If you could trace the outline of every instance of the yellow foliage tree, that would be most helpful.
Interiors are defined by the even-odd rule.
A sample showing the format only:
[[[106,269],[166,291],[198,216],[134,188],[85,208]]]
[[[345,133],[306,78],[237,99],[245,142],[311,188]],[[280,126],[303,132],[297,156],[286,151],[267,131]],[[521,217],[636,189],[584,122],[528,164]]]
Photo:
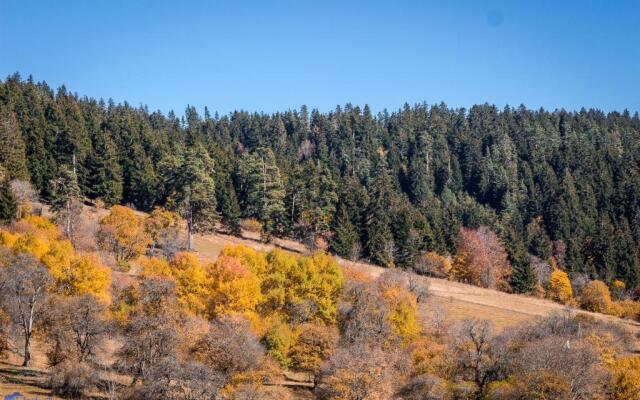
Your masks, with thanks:
[[[119,265],[123,266],[139,255],[144,253],[151,242],[141,218],[137,216],[134,211],[126,207],[116,205],[112,207],[109,214],[100,221],[100,226],[98,234],[100,247],[113,252]]]
[[[396,287],[383,291],[382,296],[384,300],[388,303],[389,309],[389,321],[396,331],[396,333],[406,341],[410,341],[418,337],[420,333],[420,326],[416,318],[417,304],[415,296],[408,292],[404,288]]]
[[[612,303],[610,291],[608,287],[604,282],[597,280],[593,280],[585,285],[580,294],[580,307],[585,310],[594,312],[607,313],[612,309]]]
[[[151,242],[154,247],[166,231],[172,228],[179,229],[182,222],[181,216],[173,212],[159,208],[155,208],[144,221],[144,228]]]
[[[237,259],[229,256],[220,256],[216,262],[210,266],[208,272],[209,276],[210,300],[208,307],[208,313],[213,317],[218,317],[225,314],[238,313],[244,313],[254,311],[256,307],[262,300],[260,279],[255,275]]]
[[[110,269],[103,265],[99,258],[94,255],[81,255],[76,253],[68,240],[58,239],[62,237],[54,224],[41,217],[33,216],[27,216],[14,227],[23,234],[0,231],[0,238],[5,246],[17,253],[27,253],[38,259],[48,270],[54,281],[52,290],[57,293],[68,296],[75,296],[87,294],[92,295],[105,305],[110,300],[109,291],[111,279]]]
[[[25,233],[16,239],[12,248],[16,253],[27,253],[33,255],[35,258],[40,259],[49,251],[49,245],[47,241],[33,233]]]
[[[157,277],[161,277],[173,279],[173,274],[169,262],[162,258],[154,257],[149,257],[141,256],[136,260],[136,264],[141,267],[141,275],[146,278],[157,276]]]
[[[569,278],[567,274],[563,270],[555,269],[551,274],[549,280],[547,291],[547,297],[555,301],[565,304],[567,304],[571,302],[573,298],[573,292]]]
[[[293,366],[300,369],[317,373],[320,369],[322,362],[329,358],[339,337],[339,333],[335,327],[315,324],[305,324],[300,327],[296,340],[290,351],[290,358]]]
[[[267,269],[267,260],[266,253],[252,249],[246,246],[239,245],[237,246],[229,246],[222,249],[220,256],[229,256],[238,260],[253,273],[259,276],[263,275]]]
[[[196,256],[190,253],[183,252],[175,255],[170,264],[171,275],[176,284],[176,291],[180,304],[184,306],[193,313],[201,315],[206,311],[209,294],[210,279],[207,272]]]
[[[316,253],[309,257],[297,257],[286,253],[276,248],[267,254],[267,270],[262,278],[262,292],[265,298],[262,308],[265,313],[285,311],[287,318],[291,321],[313,321],[331,324],[335,322],[337,311],[337,300],[341,292],[344,280],[341,272],[334,258],[323,253]]]
[[[109,303],[110,299],[109,290],[111,279],[111,270],[102,264],[98,256],[94,254],[90,254],[74,258],[69,269],[64,270],[65,273],[56,279],[58,287],[64,288],[67,295],[79,296],[85,294],[91,294],[104,304]]]

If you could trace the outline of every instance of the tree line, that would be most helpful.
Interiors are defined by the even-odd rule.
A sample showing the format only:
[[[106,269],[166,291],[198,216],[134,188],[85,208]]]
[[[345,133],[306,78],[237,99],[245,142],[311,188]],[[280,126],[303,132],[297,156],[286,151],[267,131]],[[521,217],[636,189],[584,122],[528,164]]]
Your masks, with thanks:
[[[274,237],[291,237],[350,259],[365,259],[384,266],[419,267],[426,253],[457,254],[461,229],[476,230],[486,227],[497,235],[512,271],[504,277],[510,291],[535,292],[537,282],[537,263],[554,263],[575,281],[601,280],[612,286],[617,279],[631,292],[639,284],[638,247],[640,240],[640,118],[625,111],[606,114],[598,110],[552,111],[478,105],[466,109],[420,104],[374,115],[369,108],[347,105],[326,113],[304,108],[271,114],[238,111],[222,116],[188,106],[183,116],[78,96],[63,87],[54,91],[48,85],[14,75],[0,83],[0,161],[11,181],[30,181],[45,201],[58,204],[70,170],[74,172],[80,196],[109,205],[125,204],[147,212],[158,206],[178,212],[186,220],[189,233],[211,230],[219,226],[233,234],[240,234],[243,223],[253,223],[267,242]],[[0,209],[10,209],[10,190],[0,189]]]

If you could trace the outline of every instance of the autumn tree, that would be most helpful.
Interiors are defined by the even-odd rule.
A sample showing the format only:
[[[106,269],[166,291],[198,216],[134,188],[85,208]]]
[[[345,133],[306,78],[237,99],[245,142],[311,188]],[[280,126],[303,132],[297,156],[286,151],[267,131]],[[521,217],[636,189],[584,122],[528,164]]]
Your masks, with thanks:
[[[570,302],[573,298],[573,292],[572,288],[571,283],[567,274],[563,270],[555,269],[551,274],[549,280],[547,291],[547,297],[555,301],[566,304]]]
[[[452,345],[452,351],[454,355],[455,368],[454,373],[464,380],[473,382],[475,389],[475,399],[481,399],[485,395],[489,385],[496,377],[499,371],[496,352],[491,341],[492,327],[489,321],[465,320],[457,327],[455,339]]]
[[[137,256],[145,253],[150,242],[149,237],[146,232],[143,220],[130,209],[122,206],[113,206],[109,214],[100,220],[100,227],[98,233],[100,247],[113,253],[118,264],[123,266],[133,259]]]
[[[38,200],[38,195],[36,191],[30,182],[21,180],[14,180],[10,182],[11,192],[17,204],[16,219],[21,219],[24,215],[24,210],[29,207],[29,202]]]
[[[262,302],[261,283],[260,279],[255,275],[237,259],[227,256],[222,255],[216,261],[207,271],[209,279],[210,300],[207,306],[209,315],[216,317],[232,313],[242,313],[255,311],[257,305]]]
[[[181,338],[182,320],[179,312],[173,284],[168,281],[156,278],[142,281],[140,285],[139,294],[131,314],[127,319],[123,331],[124,338],[123,345],[116,353],[116,367],[119,371],[132,375],[134,382],[141,381],[145,383],[153,379],[153,371],[166,357],[176,357],[179,347],[182,343]]]
[[[612,369],[613,371],[611,385],[611,395],[613,400],[630,400],[640,398],[640,357],[628,356],[626,357],[621,357],[614,362]]]
[[[315,392],[320,399],[361,400],[361,399],[382,400],[392,398],[400,383],[401,370],[400,361],[402,355],[392,351],[384,351],[377,347],[371,347],[362,343],[338,347],[321,370]]]
[[[83,295],[74,297],[57,299],[49,304],[43,324],[46,328],[46,334],[53,346],[47,355],[50,365],[54,366],[64,362],[82,363],[94,359],[108,332],[108,325],[105,315],[105,306],[98,302],[92,295]]]
[[[155,208],[144,220],[144,228],[151,242],[150,251],[151,255],[157,247],[161,250],[165,258],[170,258],[176,253],[179,248],[179,232],[180,226],[183,222],[180,216],[170,211],[159,208]]]
[[[594,280],[585,285],[580,293],[579,301],[580,307],[586,310],[594,312],[607,313],[612,307],[612,302],[609,288],[603,281]]]
[[[509,290],[508,279],[511,273],[511,267],[508,261],[506,252],[495,234],[485,226],[475,230],[460,228],[457,250],[451,275],[457,280],[488,288],[498,289],[505,291]]]

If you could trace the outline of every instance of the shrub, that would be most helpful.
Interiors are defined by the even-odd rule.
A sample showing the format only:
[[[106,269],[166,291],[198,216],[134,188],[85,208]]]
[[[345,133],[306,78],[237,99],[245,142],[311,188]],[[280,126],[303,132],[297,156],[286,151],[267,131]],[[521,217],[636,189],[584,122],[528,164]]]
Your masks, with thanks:
[[[623,357],[615,361],[612,368],[611,392],[613,400],[634,400],[640,398],[640,357]]]
[[[330,356],[335,345],[338,339],[338,332],[336,328],[313,324],[307,324],[300,327],[300,331],[296,341],[290,351],[292,364],[295,367],[304,370],[311,371],[315,373],[319,371],[321,364]]]
[[[606,284],[601,281],[595,280],[588,283],[582,290],[580,297],[580,307],[585,310],[594,312],[607,313],[611,310],[612,304],[610,291]]]
[[[262,223],[257,220],[253,218],[249,218],[242,221],[241,224],[242,229],[243,229],[249,232],[256,233],[260,233],[262,230]]]
[[[268,354],[272,357],[284,368],[288,368],[291,364],[291,360],[289,357],[289,352],[294,340],[294,334],[287,324],[278,323],[271,327],[262,340],[267,350]]]
[[[68,362],[64,362],[52,368],[49,378],[49,386],[53,393],[60,396],[73,397],[71,398],[84,397],[98,382],[98,374],[86,363]]]

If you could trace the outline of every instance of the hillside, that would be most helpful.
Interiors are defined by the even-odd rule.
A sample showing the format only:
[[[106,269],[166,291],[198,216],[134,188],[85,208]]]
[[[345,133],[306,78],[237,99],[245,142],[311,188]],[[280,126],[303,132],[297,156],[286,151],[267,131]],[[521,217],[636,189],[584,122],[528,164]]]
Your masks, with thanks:
[[[457,321],[467,318],[474,318],[490,320],[498,329],[510,326],[516,326],[524,322],[556,312],[567,311],[567,307],[552,301],[518,294],[511,294],[447,280],[427,277],[418,277],[428,283],[430,297],[427,302],[422,304],[421,311],[426,315],[441,311],[450,321]],[[260,235],[244,232],[243,238],[221,234],[195,235],[195,250],[202,259],[215,259],[224,246],[236,245],[240,244],[260,250],[269,250],[275,247],[298,253],[306,252],[305,246],[297,242],[289,240],[276,239],[272,245],[262,243],[258,240]],[[576,312],[588,314],[602,320],[616,322],[630,330],[637,338],[640,333],[640,323],[601,314],[576,310]],[[356,263],[339,258],[340,266],[354,268],[365,271],[373,277],[377,277],[384,272],[385,268],[362,262]],[[636,340],[632,351],[640,351],[640,341]]]

